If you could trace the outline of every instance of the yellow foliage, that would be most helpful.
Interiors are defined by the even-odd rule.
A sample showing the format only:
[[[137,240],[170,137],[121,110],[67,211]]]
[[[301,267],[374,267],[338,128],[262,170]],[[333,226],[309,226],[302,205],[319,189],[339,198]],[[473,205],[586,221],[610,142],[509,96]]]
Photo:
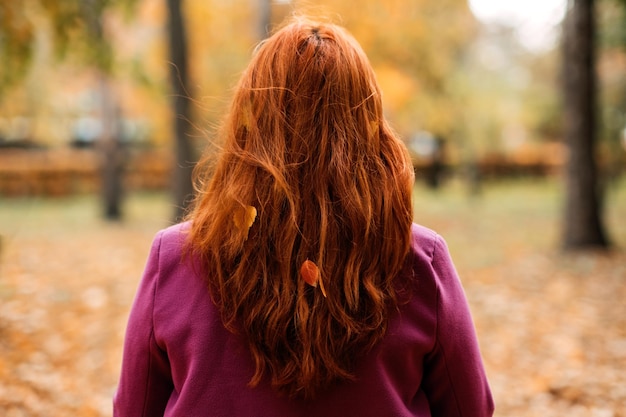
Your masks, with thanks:
[[[356,8],[353,0],[294,1],[289,6],[273,3],[273,26],[277,26],[289,7],[296,13],[317,16],[345,26],[359,41],[371,60],[381,84],[386,108],[399,130],[408,132],[426,127],[444,132],[450,130],[455,118],[455,98],[450,95],[449,81],[459,66],[459,54],[472,38],[475,22],[464,0],[362,0]],[[239,0],[230,1],[206,0],[184,2],[184,13],[188,39],[190,82],[186,89],[195,102],[194,123],[198,128],[191,136],[202,137],[206,128],[220,119],[237,78],[248,62],[255,45],[260,41],[261,25],[258,8],[259,2]],[[149,121],[150,141],[165,144],[171,140],[169,97],[169,69],[166,32],[166,11],[162,0],[143,0],[138,2],[131,20],[124,19],[120,11],[112,10],[105,15],[105,30],[114,50],[114,85],[124,117]],[[83,96],[89,95],[88,76],[81,75],[71,61],[59,66],[51,65],[50,58],[40,59],[37,83],[27,80],[24,88],[46,92],[37,99],[38,114],[64,114],[65,122],[55,128],[55,134],[39,133],[43,137],[70,137],[71,120],[90,110],[85,108]],[[29,112],[28,102],[11,106]],[[9,104],[0,102],[0,116]],[[45,36],[46,27],[39,27]]]
[[[405,73],[399,68],[384,64],[375,68],[378,80],[383,94],[383,98],[386,105],[387,109],[393,113],[399,112],[403,108],[407,106],[415,95],[419,93],[418,80]]]

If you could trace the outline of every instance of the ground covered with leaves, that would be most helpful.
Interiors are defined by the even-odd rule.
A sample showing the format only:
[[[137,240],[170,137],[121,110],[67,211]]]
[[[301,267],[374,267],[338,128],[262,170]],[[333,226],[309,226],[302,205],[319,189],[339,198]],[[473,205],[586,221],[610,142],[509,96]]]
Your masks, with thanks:
[[[607,228],[616,248],[608,252],[565,253],[559,250],[561,199],[558,182],[501,183],[484,188],[479,196],[469,196],[462,187],[453,184],[436,193],[417,187],[415,195],[415,220],[438,231],[447,240],[467,293],[476,324],[484,359],[496,402],[498,416],[569,416],[626,417],[626,221],[626,180],[610,186],[607,202]],[[125,221],[113,224],[100,220],[97,200],[93,197],[78,197],[54,200],[2,200],[0,206],[0,415],[8,417],[37,416],[110,416],[111,400],[117,382],[126,319],[155,231],[167,225],[171,212],[165,195],[130,195],[125,206]]]

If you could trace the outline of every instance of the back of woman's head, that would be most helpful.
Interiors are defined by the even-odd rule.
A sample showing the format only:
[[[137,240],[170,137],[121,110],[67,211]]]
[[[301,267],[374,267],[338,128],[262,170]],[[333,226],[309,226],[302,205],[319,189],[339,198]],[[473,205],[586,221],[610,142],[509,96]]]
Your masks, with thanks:
[[[200,190],[191,216],[190,249],[201,257],[210,290],[228,328],[245,334],[257,367],[251,382],[255,386],[266,373],[276,390],[295,396],[313,397],[332,381],[352,378],[354,362],[385,335],[389,309],[396,305],[393,279],[399,272],[409,248],[413,172],[404,147],[383,118],[381,95],[368,60],[356,41],[339,26],[296,20],[262,42],[236,88],[231,108],[218,136],[224,141],[214,170]],[[319,280],[319,287],[310,286],[301,275],[313,271],[307,278]]]

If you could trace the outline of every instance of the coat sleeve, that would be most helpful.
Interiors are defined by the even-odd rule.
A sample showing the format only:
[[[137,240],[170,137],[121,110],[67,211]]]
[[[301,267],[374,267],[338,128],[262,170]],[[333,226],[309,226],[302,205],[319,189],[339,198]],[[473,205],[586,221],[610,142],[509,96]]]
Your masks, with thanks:
[[[113,417],[158,416],[163,416],[173,388],[171,372],[166,352],[159,347],[155,340],[153,318],[154,301],[159,279],[159,256],[162,234],[158,234],[153,242],[149,257],[131,310],[126,331],[120,379],[116,393],[113,400]]]
[[[455,416],[487,417],[493,415],[494,405],[480,353],[476,333],[464,291],[444,240],[438,235],[432,258],[432,268],[437,286],[437,326],[436,341],[433,349],[425,360],[423,387],[429,400],[432,416],[449,417]]]

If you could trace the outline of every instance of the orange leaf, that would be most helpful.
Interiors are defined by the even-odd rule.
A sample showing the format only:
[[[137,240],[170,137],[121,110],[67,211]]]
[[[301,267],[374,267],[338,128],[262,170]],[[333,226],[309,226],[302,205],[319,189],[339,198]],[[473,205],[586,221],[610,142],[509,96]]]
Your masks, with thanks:
[[[300,273],[304,281],[308,284],[316,288],[319,282],[320,284],[320,288],[324,297],[326,297],[326,292],[324,288],[319,269],[315,263],[307,259],[301,266]]]
[[[243,127],[247,130],[250,130],[253,118],[252,109],[251,103],[248,102],[242,106],[241,113],[241,123]]]
[[[369,125],[369,129],[368,132],[370,137],[374,137],[377,136],[379,129],[379,125],[377,121],[370,121]]]
[[[251,227],[255,220],[257,215],[257,211],[255,207],[251,206],[246,206],[236,210],[233,215],[233,220],[236,227],[240,230],[246,232],[246,238],[250,227]]]

